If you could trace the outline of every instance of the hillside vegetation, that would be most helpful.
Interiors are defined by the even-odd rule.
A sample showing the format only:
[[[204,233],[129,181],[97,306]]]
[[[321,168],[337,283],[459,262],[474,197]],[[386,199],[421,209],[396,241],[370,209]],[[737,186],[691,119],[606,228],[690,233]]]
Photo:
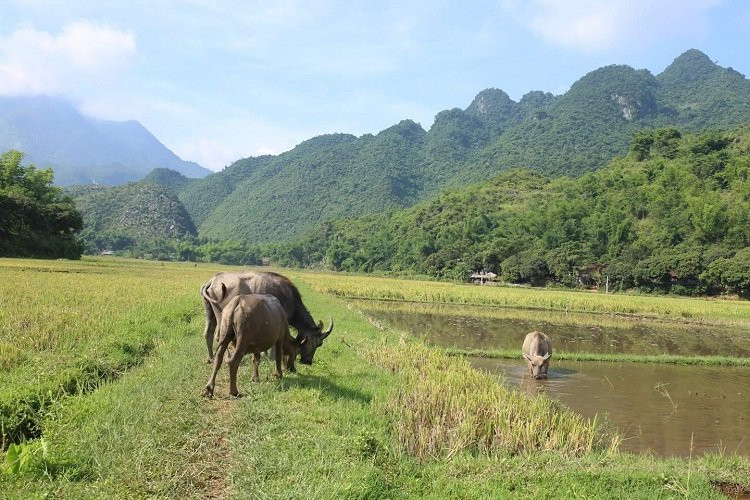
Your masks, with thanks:
[[[155,170],[142,183],[93,195],[100,188],[77,188],[89,251],[124,249],[128,255],[241,264],[272,262],[354,271],[407,273],[462,280],[478,268],[499,272],[504,280],[519,283],[557,283],[569,286],[604,286],[696,294],[720,292],[748,294],[745,263],[748,229],[746,183],[748,129],[719,132],[750,121],[750,81],[732,69],[719,67],[698,50],[689,50],[658,75],[624,66],[607,66],[587,74],[561,96],[535,91],[515,102],[499,89],[481,91],[468,108],[439,112],[429,132],[408,119],[375,135],[334,134],[315,137],[280,155],[246,158],[202,179],[190,179],[166,169]],[[144,191],[165,203],[148,203],[142,198]]]
[[[83,248],[76,236],[82,225],[82,219],[71,198],[64,195],[61,189],[52,186],[53,172],[49,169],[38,169],[34,166],[22,166],[23,153],[12,150],[0,155],[0,257],[9,257],[13,256],[80,259]]]
[[[508,282],[539,284],[554,282],[569,286],[609,284],[611,290],[637,288],[693,294],[724,292],[750,294],[750,127],[743,127],[732,133],[708,132],[683,137],[675,128],[660,129],[636,133],[628,156],[616,159],[606,167],[576,179],[564,178],[551,179],[529,170],[509,171],[487,182],[444,194],[398,213],[327,223],[298,243],[275,249],[278,262],[299,265],[320,265],[337,270],[402,272],[446,278],[465,279],[472,271],[482,269],[495,272]]]
[[[530,92],[517,102],[500,89],[482,90],[467,108],[441,111],[428,131],[408,119],[375,135],[334,134],[313,138],[280,155],[243,159],[208,177],[190,182],[178,195],[197,226],[200,236],[215,239],[230,239],[255,243],[295,240],[320,222],[398,210],[432,197],[446,188],[455,188],[486,179],[511,168],[528,168],[545,174],[578,176],[606,165],[613,158],[627,153],[632,134],[643,129],[673,126],[684,132],[696,132],[710,128],[732,128],[750,121],[750,82],[736,71],[716,65],[704,54],[694,49],[683,54],[659,75],[621,65],[602,67],[580,78],[564,95],[556,96],[538,91]]]
[[[157,241],[195,236],[196,232],[193,222],[181,203],[175,196],[163,187],[147,182],[140,182],[109,188],[98,186],[76,186],[69,190],[83,216],[84,229],[80,235],[85,239],[88,253],[96,253],[101,250],[119,250],[135,246],[148,246]]]

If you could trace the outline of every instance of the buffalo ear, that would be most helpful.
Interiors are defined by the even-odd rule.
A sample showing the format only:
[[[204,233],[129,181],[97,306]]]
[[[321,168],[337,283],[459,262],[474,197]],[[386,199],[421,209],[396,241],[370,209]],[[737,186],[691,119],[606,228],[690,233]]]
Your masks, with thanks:
[[[544,355],[542,359],[545,360],[549,359],[551,357],[552,353],[548,353]]]
[[[530,362],[532,361],[531,358],[528,354],[523,353],[523,357]]]
[[[322,320],[317,323],[317,327],[319,331],[322,331],[323,327],[323,324]]]

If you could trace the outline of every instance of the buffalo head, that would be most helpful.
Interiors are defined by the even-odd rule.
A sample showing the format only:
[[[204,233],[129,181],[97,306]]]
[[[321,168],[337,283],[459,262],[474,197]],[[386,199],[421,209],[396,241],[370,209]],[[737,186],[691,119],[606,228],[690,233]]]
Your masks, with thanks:
[[[547,353],[543,355],[533,355],[523,354],[523,356],[527,361],[529,365],[530,371],[534,379],[547,378],[547,368],[549,364],[548,360],[551,356],[551,353]]]
[[[300,363],[308,365],[312,364],[315,352],[322,344],[324,339],[332,332],[334,323],[331,317],[330,324],[327,330],[323,331],[323,324],[321,320],[314,328],[301,330],[294,341],[298,348],[300,355]]]

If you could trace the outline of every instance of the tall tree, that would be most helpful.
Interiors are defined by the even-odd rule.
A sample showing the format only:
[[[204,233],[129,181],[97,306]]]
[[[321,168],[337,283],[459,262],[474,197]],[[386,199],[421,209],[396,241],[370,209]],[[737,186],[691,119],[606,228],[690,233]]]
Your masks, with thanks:
[[[5,256],[79,259],[84,248],[76,235],[82,229],[82,219],[73,202],[69,197],[63,196],[62,189],[52,186],[53,174],[50,169],[38,169],[32,165],[22,166],[23,153],[12,150],[0,155],[0,256]]]

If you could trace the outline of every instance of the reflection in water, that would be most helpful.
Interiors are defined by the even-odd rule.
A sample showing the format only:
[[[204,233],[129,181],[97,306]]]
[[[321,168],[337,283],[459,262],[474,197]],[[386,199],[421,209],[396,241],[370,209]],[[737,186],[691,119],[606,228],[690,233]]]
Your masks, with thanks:
[[[424,336],[428,342],[445,347],[458,347],[468,349],[518,349],[519,353],[525,335],[531,331],[538,330],[550,335],[554,350],[563,352],[618,353],[652,355],[664,354],[681,355],[717,355],[737,357],[750,357],[750,332],[746,328],[662,323],[619,319],[617,327],[588,326],[585,321],[586,315],[567,315],[579,318],[577,322],[557,323],[535,319],[530,311],[518,311],[518,317],[497,318],[465,315],[460,306],[442,306],[441,314],[396,307],[392,309],[368,308],[366,301],[357,304],[368,316],[419,336]],[[445,308],[452,308],[456,313],[446,315]]]
[[[662,365],[627,363],[554,362],[554,357],[547,380],[535,380],[529,377],[524,361],[470,358],[475,367],[503,376],[505,383],[532,394],[543,392],[560,400],[573,410],[589,418],[597,414],[605,416],[627,436],[622,448],[633,451],[649,450],[661,456],[689,456],[691,452],[691,435],[693,439],[693,456],[708,452],[723,451],[728,454],[750,455],[750,389],[747,383],[750,372],[747,368]]]

